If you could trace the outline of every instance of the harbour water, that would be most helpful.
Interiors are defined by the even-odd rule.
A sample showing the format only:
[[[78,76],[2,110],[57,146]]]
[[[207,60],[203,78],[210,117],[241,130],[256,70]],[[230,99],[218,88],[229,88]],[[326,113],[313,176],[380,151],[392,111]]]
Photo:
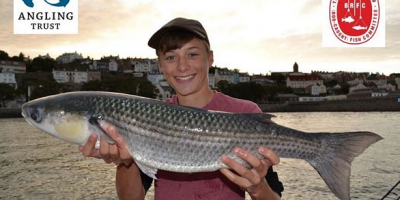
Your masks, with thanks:
[[[24,119],[0,119],[0,199],[117,199],[114,182],[116,169],[114,165],[105,163],[101,160],[82,157],[76,145],[71,145],[47,135],[26,123]],[[351,179],[351,199],[380,199],[400,178],[400,112],[327,112],[303,113],[274,113],[277,117],[272,119],[279,124],[304,131],[317,132],[325,132],[370,131],[381,135],[384,139],[373,145],[353,161]],[[305,161],[290,159],[282,159],[280,164],[274,168],[278,172],[279,176],[285,187],[283,198],[287,200],[296,199],[336,199],[314,169]],[[400,194],[399,186],[387,199],[398,199]],[[152,189],[145,199],[153,199]]]

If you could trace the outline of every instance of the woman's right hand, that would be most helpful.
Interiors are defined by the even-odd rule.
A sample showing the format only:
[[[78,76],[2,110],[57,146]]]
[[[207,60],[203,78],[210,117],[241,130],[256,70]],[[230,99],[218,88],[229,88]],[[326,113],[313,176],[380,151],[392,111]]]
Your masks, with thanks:
[[[95,146],[97,139],[97,134],[92,134],[84,146],[79,146],[79,149],[85,157],[92,157],[99,158],[103,159],[106,163],[113,163],[117,165],[122,163],[128,166],[134,161],[126,148],[125,142],[122,139],[117,132],[115,127],[109,124],[103,124],[102,127],[107,133],[116,143],[112,144],[107,143],[104,139],[100,138],[100,145],[99,149],[96,149]]]

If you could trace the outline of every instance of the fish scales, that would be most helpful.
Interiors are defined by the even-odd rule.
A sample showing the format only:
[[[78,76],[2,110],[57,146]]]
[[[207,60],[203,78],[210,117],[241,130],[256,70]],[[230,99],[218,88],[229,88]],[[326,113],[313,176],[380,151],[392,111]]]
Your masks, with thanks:
[[[259,122],[253,121],[246,118],[225,113],[219,113],[197,112],[193,111],[185,112],[181,111],[175,114],[176,117],[169,117],[175,110],[162,105],[151,106],[152,101],[150,103],[135,101],[127,103],[120,100],[107,104],[103,108],[99,105],[98,113],[107,121],[111,123],[116,124],[117,128],[136,133],[127,135],[126,138],[134,143],[132,151],[133,155],[138,155],[137,159],[147,165],[163,167],[167,170],[176,171],[192,172],[216,170],[224,166],[218,159],[221,155],[226,154],[236,158],[232,153],[233,147],[241,147],[250,151],[256,154],[258,146],[267,146],[276,152],[282,157],[293,157],[305,159],[314,156],[313,151],[308,151],[308,149],[318,145],[309,142],[309,139],[303,139],[304,143],[300,141],[302,135],[298,131],[289,136],[279,136],[279,125],[271,125],[269,132],[276,133],[269,135],[262,133],[268,131]],[[128,117],[121,118],[126,115],[119,114],[116,110],[129,112],[130,109],[136,110],[136,119],[132,125],[126,125],[123,127],[120,125],[129,123],[132,119]],[[181,161],[184,158],[196,158],[195,160],[189,159],[185,162]],[[150,155],[151,159],[146,159],[146,156],[139,155]],[[180,152],[185,148],[191,150]],[[302,145],[290,145],[297,143]],[[167,150],[162,146],[168,146]],[[106,101],[105,98],[99,101]],[[204,157],[199,160],[199,156]],[[159,160],[157,163],[153,160]],[[151,134],[148,130],[152,130]],[[296,135],[296,139],[292,138]],[[282,141],[277,143],[275,141]]]
[[[308,133],[288,128],[274,123],[270,120],[272,116],[267,114],[238,114],[218,112],[169,104],[137,96],[105,92],[72,92],[38,99],[24,104],[22,108],[22,113],[28,123],[54,136],[69,142],[84,145],[91,133],[95,132],[110,143],[114,142],[99,125],[105,122],[113,125],[124,140],[129,152],[142,171],[154,178],[158,169],[179,172],[194,172],[213,171],[226,167],[220,160],[221,156],[225,154],[250,168],[248,164],[233,154],[232,150],[236,147],[241,147],[262,158],[258,151],[258,147],[265,146],[276,152],[281,158],[288,158],[303,159],[316,169],[331,191],[340,199],[350,199],[350,170],[351,162],[369,146],[382,138],[374,133],[362,131],[339,133]],[[74,134],[69,127],[78,132]]]

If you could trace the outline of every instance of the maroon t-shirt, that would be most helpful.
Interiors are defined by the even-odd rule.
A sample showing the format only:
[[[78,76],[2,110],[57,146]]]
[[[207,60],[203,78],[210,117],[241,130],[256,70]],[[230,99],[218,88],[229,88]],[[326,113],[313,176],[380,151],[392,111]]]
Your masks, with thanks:
[[[155,182],[155,200],[198,200],[202,199],[207,200],[242,200],[246,197],[244,191],[235,184],[229,180],[219,171],[212,172],[190,173],[180,173],[158,170],[156,177],[158,178]],[[213,99],[205,106],[202,108],[210,110],[239,113],[261,113],[260,108],[254,103],[249,101],[233,98],[225,95],[219,92],[216,92]],[[173,96],[172,98],[166,100],[167,103],[177,104],[177,97]]]

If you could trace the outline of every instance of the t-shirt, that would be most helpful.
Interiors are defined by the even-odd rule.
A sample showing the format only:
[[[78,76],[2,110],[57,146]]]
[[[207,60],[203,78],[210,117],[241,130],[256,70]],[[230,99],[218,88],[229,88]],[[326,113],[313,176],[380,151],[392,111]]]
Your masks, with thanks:
[[[243,200],[245,197],[245,192],[223,175],[220,171],[192,173],[180,173],[158,170],[156,177],[158,178],[155,182],[155,200],[168,200],[172,199],[177,200],[198,200],[202,199],[207,200]],[[233,98],[216,91],[213,99],[205,106],[204,105],[203,109],[236,113],[261,113],[260,108],[254,103],[250,101]],[[283,190],[283,184],[279,181],[276,171],[275,173],[271,167],[268,172],[266,179],[272,189],[280,195]],[[165,102],[178,105],[177,96],[173,96],[172,98],[164,100]]]

